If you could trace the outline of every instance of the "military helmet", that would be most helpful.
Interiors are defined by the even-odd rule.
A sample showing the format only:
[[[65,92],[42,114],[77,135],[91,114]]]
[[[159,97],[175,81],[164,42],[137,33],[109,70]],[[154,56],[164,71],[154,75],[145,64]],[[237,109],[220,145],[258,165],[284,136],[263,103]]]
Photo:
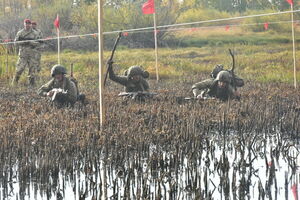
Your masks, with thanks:
[[[211,75],[209,75],[213,78],[216,78],[218,74],[218,73],[222,71],[224,66],[221,64],[217,64],[211,73]]]
[[[58,74],[66,74],[67,73],[65,67],[61,66],[63,65],[56,64],[58,65],[54,65],[51,70],[51,76],[53,77]]]
[[[143,77],[144,78],[148,78],[149,76],[149,72],[145,71],[141,66],[132,66],[127,70],[125,72],[125,77],[126,75],[129,79],[130,78],[134,76],[139,75]]]
[[[216,81],[219,81],[229,83],[231,82],[231,74],[227,71],[222,71],[220,72],[219,72],[217,76]]]

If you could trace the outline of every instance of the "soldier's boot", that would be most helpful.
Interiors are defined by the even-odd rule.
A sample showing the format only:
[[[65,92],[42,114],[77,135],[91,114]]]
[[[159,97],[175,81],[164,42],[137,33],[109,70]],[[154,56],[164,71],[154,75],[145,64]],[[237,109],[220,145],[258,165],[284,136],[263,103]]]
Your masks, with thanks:
[[[29,77],[29,82],[30,86],[35,86],[35,78],[33,77]]]
[[[85,102],[86,97],[85,94],[80,93],[78,96],[77,101],[79,101],[84,104]]]
[[[19,75],[15,75],[12,81],[12,84],[13,86],[18,84],[18,82],[20,78],[20,76]]]

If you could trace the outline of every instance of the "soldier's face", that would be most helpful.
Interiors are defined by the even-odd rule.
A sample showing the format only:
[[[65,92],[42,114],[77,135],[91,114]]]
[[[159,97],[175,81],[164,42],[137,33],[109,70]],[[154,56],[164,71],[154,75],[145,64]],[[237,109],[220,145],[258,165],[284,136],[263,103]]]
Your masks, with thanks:
[[[227,83],[222,81],[218,81],[218,87],[221,88],[225,88],[227,85]]]
[[[57,74],[54,76],[57,81],[61,82],[63,80],[63,76],[65,75],[62,74]]]
[[[36,24],[32,24],[32,28],[35,29],[36,28]]]
[[[141,77],[138,75],[134,75],[136,76],[132,76],[131,79],[132,80],[135,82],[136,82],[140,81]]]
[[[31,27],[31,23],[26,23],[25,21],[24,26],[26,30],[29,30]]]

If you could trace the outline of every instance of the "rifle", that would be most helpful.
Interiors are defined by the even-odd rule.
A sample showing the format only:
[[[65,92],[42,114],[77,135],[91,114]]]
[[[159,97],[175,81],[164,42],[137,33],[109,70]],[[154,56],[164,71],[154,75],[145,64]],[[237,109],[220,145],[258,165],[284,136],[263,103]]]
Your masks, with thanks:
[[[107,62],[107,66],[108,64],[107,70],[105,74],[104,82],[104,86],[105,86],[108,74],[109,71],[112,66],[112,64],[109,64],[112,62],[115,51],[120,39],[122,35],[122,32],[119,32],[118,36],[113,47],[111,55],[108,61]]]
[[[232,67],[230,71],[232,75],[233,79],[233,85],[235,90],[237,90],[236,84],[235,73],[234,74],[235,66],[235,59],[234,54],[230,48],[229,51],[229,52],[232,58]]]
[[[33,41],[37,39],[31,38],[29,38],[19,37],[17,41],[25,41],[20,44],[21,45],[28,45],[30,48],[35,49],[33,48],[37,47],[30,42],[32,39]]]
[[[130,97],[131,99],[144,98],[153,98],[156,94],[157,96],[157,93],[145,92],[122,92],[117,96],[126,97]]]

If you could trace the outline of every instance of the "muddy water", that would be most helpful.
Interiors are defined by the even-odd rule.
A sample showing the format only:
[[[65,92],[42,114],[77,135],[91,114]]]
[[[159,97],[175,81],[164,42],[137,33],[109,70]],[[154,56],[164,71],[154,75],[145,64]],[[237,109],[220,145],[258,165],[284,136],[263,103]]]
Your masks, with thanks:
[[[72,163],[48,163],[49,168],[42,164],[47,162],[45,158],[31,157],[34,161],[26,163],[31,166],[22,166],[18,161],[3,169],[1,178],[1,199],[128,199],[233,199],[256,199],[295,200],[295,188],[299,190],[300,172],[299,167],[300,163],[299,146],[287,140],[283,140],[277,136],[263,137],[253,135],[254,140],[250,140],[244,144],[233,135],[226,138],[217,136],[205,140],[201,149],[195,148],[198,146],[192,142],[188,145],[189,149],[180,149],[176,147],[167,149],[153,144],[146,145],[143,152],[129,149],[125,152],[119,152],[119,147],[103,149],[99,152],[91,152],[80,159],[78,155],[74,156]],[[38,170],[43,167],[43,171]]]
[[[175,199],[225,199],[264,199],[293,200],[299,184],[299,172],[300,94],[287,86],[281,85],[267,85],[257,84],[244,89],[243,101],[229,104],[217,101],[184,103],[177,98],[182,93],[171,93],[161,94],[157,100],[141,104],[115,99],[113,94],[108,95],[109,124],[100,131],[99,126],[97,96],[94,92],[87,95],[91,97],[89,105],[67,109],[57,109],[52,107],[44,100],[31,91],[18,91],[2,90],[0,105],[0,199]],[[173,88],[173,84],[165,88]],[[183,87],[177,91],[185,91]]]

